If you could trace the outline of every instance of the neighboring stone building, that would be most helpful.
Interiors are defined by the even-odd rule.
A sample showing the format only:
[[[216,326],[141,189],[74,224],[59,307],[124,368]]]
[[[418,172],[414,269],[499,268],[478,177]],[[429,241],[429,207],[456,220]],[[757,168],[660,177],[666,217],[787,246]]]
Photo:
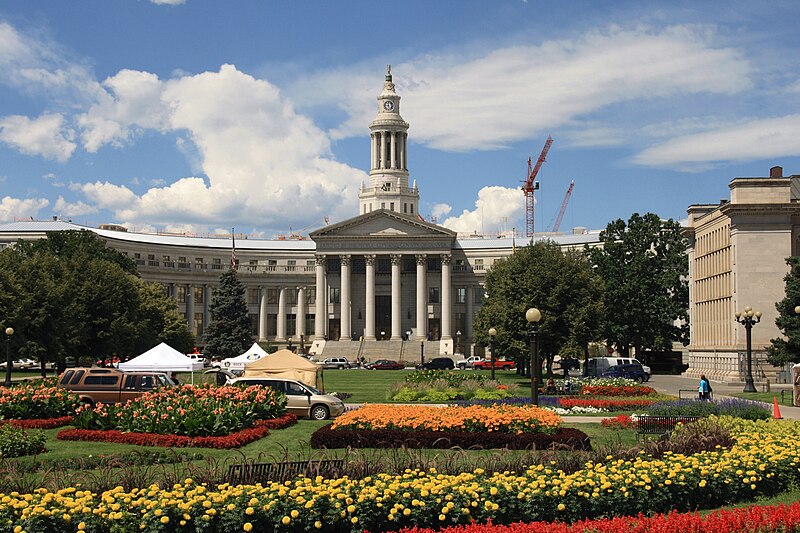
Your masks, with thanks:
[[[781,335],[775,324],[777,316],[775,304],[785,297],[784,275],[789,271],[784,259],[798,254],[798,238],[800,234],[800,176],[783,177],[781,167],[773,167],[768,178],[735,178],[730,182],[731,198],[714,205],[693,205],[689,207],[687,234],[689,239],[690,317],[689,368],[685,375],[697,377],[704,373],[709,379],[727,382],[742,382],[746,372],[746,329],[735,321],[735,313],[748,306],[762,313],[761,322],[752,328],[753,375],[757,382],[768,378],[773,383],[787,379],[788,374],[766,362],[765,348],[772,339]]]
[[[424,351],[425,357],[471,351],[474,336],[473,319],[482,304],[484,276],[493,263],[514,253],[514,238],[463,238],[443,227],[423,220],[419,215],[419,188],[409,182],[407,139],[409,126],[400,115],[400,100],[388,69],[382,93],[378,97],[378,114],[370,125],[371,168],[369,184],[362,184],[359,196],[359,216],[312,231],[309,239],[269,240],[236,238],[239,279],[244,283],[254,338],[280,345],[305,346],[311,353],[354,358],[360,353],[368,358],[384,357],[417,360]],[[210,318],[209,303],[222,271],[230,267],[231,238],[205,238],[133,233],[116,224],[90,228],[59,220],[17,222],[0,226],[0,248],[21,239],[42,238],[49,231],[84,229],[95,232],[114,248],[134,259],[143,278],[163,284],[168,294],[174,297],[201,345]],[[571,235],[547,235],[564,248],[598,244],[599,233],[580,230]]]

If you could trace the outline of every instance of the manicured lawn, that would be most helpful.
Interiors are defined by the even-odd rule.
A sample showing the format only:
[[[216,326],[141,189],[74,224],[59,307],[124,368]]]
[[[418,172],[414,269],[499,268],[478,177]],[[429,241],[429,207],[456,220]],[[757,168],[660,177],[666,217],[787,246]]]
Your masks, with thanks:
[[[777,390],[770,392],[766,392],[746,393],[742,392],[734,393],[731,395],[739,398],[762,402],[770,404],[773,404],[774,398],[778,399],[778,404],[792,406],[793,397],[792,390],[787,389],[783,391],[783,398],[781,395],[781,391]]]

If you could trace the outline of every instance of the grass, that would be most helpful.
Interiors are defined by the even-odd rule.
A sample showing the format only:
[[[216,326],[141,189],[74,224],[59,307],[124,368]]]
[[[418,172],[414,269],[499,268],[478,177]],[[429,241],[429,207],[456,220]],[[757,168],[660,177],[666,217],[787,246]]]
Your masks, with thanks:
[[[729,395],[739,398],[773,404],[774,399],[776,399],[780,405],[792,406],[793,402],[793,392],[790,388],[783,390],[778,390],[770,392],[760,392],[750,393],[738,392]]]

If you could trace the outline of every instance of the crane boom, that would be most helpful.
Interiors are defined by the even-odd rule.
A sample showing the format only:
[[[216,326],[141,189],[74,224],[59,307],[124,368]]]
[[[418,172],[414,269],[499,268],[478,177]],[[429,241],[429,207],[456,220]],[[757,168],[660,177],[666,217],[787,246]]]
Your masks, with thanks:
[[[539,187],[535,179],[541,167],[545,160],[553,141],[552,137],[548,136],[540,155],[534,167],[531,170],[531,159],[528,160],[528,175],[522,188],[525,193],[526,199],[526,233],[527,237],[533,237],[534,233],[534,214],[535,202],[534,191]]]
[[[574,184],[574,180],[571,180],[571,182],[566,193],[552,229],[553,232],[558,232],[569,201],[573,190]]]

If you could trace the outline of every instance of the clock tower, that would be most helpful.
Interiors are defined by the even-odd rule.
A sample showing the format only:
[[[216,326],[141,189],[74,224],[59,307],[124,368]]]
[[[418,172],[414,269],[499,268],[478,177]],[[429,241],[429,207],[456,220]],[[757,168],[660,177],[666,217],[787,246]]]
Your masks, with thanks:
[[[395,86],[392,80],[391,67],[388,64],[383,90],[377,98],[378,104],[378,114],[370,124],[371,152],[370,178],[368,184],[362,184],[359,195],[360,215],[379,209],[385,209],[414,217],[418,216],[419,193],[415,182],[410,188],[407,161],[407,144],[409,124],[402,119],[399,110],[401,97],[395,92]]]

